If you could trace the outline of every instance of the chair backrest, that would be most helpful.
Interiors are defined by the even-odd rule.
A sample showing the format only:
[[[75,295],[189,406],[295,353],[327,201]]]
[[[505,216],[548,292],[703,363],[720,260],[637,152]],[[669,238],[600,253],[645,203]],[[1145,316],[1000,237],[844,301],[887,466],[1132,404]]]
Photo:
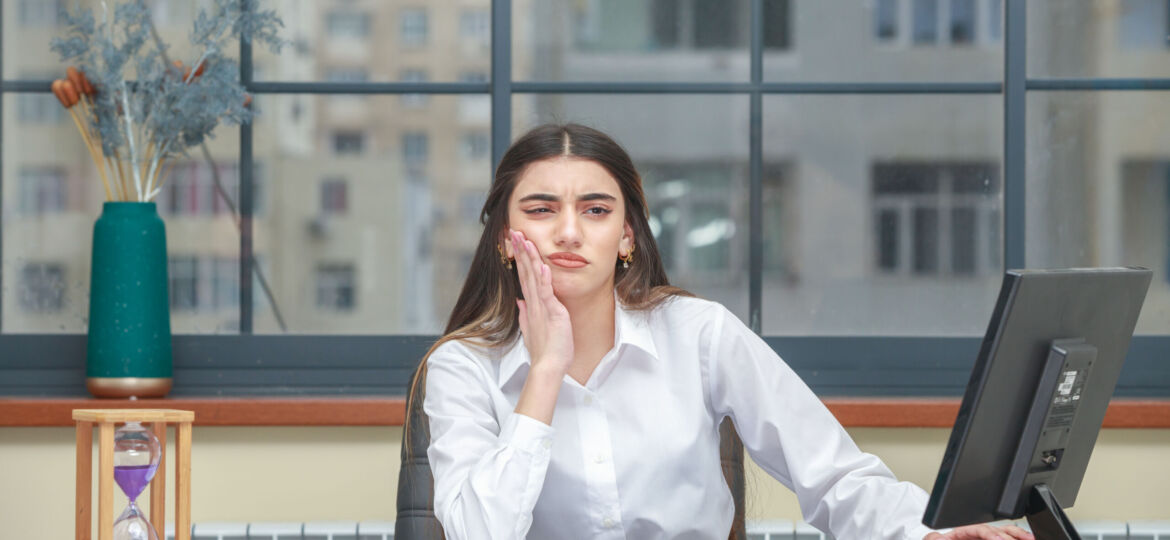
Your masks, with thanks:
[[[403,440],[397,500],[397,514],[395,526],[395,538],[406,540],[442,540],[444,536],[441,526],[434,515],[433,496],[433,478],[427,457],[427,449],[429,445],[429,426],[421,403],[422,393],[411,392],[407,397],[409,414],[405,420],[410,440]],[[721,444],[720,448],[722,469],[733,496],[735,513],[729,540],[746,540],[745,505],[744,448],[729,418],[725,419],[720,427]],[[416,371],[408,388],[413,388],[413,378],[418,375]]]

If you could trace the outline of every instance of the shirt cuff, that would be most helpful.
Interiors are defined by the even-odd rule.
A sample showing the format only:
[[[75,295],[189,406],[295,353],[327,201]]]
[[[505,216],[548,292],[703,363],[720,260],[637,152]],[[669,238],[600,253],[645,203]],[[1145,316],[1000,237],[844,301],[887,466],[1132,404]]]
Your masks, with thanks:
[[[537,456],[550,456],[555,429],[548,425],[526,415],[513,412],[505,421],[501,429],[499,438],[506,444],[512,447]]]

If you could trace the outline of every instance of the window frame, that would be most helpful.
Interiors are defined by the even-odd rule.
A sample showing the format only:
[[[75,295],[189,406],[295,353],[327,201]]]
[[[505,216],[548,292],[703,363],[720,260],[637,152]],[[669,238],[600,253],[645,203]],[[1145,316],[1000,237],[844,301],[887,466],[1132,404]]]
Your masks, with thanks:
[[[735,94],[749,97],[748,202],[748,325],[760,333],[763,273],[762,239],[763,95],[897,94],[902,95],[962,94],[1003,96],[1004,148],[1000,180],[1004,204],[1002,214],[1002,268],[1021,268],[1025,261],[1025,108],[1028,92],[1075,91],[1170,91],[1170,78],[1117,79],[1103,78],[1071,79],[1029,78],[1025,70],[1026,5],[1024,0],[1004,0],[1000,31],[1004,46],[1003,80],[964,83],[931,81],[877,82],[767,82],[763,81],[764,31],[762,20],[765,0],[749,0],[751,72],[750,82],[551,82],[514,80],[512,70],[512,0],[491,1],[491,69],[488,82],[353,83],[254,81],[252,44],[240,43],[241,82],[251,94],[481,95],[489,97],[494,120],[490,126],[491,164],[497,163],[512,140],[512,97],[525,94]],[[240,234],[239,334],[225,335],[175,335],[175,369],[204,373],[199,377],[177,379],[173,395],[403,395],[414,367],[437,335],[259,335],[253,333],[255,287],[253,275],[254,160],[252,126],[240,128],[239,184]],[[762,336],[819,395],[882,396],[961,396],[982,337],[894,336],[802,336]],[[84,370],[84,334],[34,334],[2,333],[0,341],[0,395],[77,395],[84,392],[78,382]],[[1170,349],[1170,335],[1138,335],[1133,340],[1117,396],[1170,398],[1170,368],[1158,360]],[[49,80],[0,80],[0,91],[6,99],[21,93],[49,93]],[[226,388],[215,381],[246,366],[253,367],[247,380]],[[986,25],[980,24],[975,45],[981,44]],[[422,48],[434,42],[429,27]],[[858,374],[888,374],[881,377],[858,379]],[[0,5],[0,33],[7,9]],[[898,21],[903,38],[911,28]],[[0,108],[0,142],[5,138]],[[5,277],[0,273],[0,295]]]

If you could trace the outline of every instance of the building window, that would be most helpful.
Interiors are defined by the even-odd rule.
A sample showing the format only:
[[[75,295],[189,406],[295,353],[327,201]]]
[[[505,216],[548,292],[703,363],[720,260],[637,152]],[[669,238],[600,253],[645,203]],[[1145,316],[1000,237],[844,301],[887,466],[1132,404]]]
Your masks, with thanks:
[[[874,19],[875,23],[875,35],[879,41],[888,41],[896,39],[899,33],[898,22],[899,17],[898,8],[899,0],[877,0]]]
[[[352,264],[322,264],[317,267],[316,278],[316,303],[317,307],[324,310],[345,311],[352,311],[355,307],[355,272]]]
[[[457,80],[462,83],[474,83],[479,84],[488,82],[488,76],[486,72],[480,71],[463,71],[459,73]]]
[[[368,73],[366,69],[362,68],[350,68],[336,67],[327,69],[325,76],[325,80],[329,82],[366,82],[368,79]]]
[[[1002,0],[877,0],[873,10],[874,24],[874,38],[880,42],[903,42],[902,29],[910,28],[910,35],[904,40],[910,44],[931,46],[942,44],[961,46],[973,45],[980,42],[995,43],[1001,39],[1002,27]],[[910,8],[904,12],[903,7],[907,1]]]
[[[240,266],[238,258],[230,257],[213,257],[212,262],[212,281],[211,285],[212,297],[212,306],[216,309],[234,309],[239,307],[239,300]]]
[[[175,166],[162,186],[159,198],[161,205],[169,215],[190,216],[230,214],[238,199],[239,180],[237,163],[216,163],[214,169],[205,161],[188,161]],[[232,199],[232,206],[225,201],[216,185],[216,175],[225,194]]]
[[[429,149],[429,139],[427,133],[423,132],[407,132],[402,135],[402,153],[404,165],[409,169],[419,170],[425,167],[428,159]]]
[[[400,71],[400,81],[410,83],[426,83],[429,79],[427,71],[420,69],[405,69]],[[425,106],[429,97],[427,94],[402,94],[400,98],[402,106],[410,108],[416,108]]]
[[[934,44],[938,41],[939,0],[913,0],[913,35],[912,39],[914,44]]]
[[[336,155],[359,155],[363,153],[364,149],[365,138],[364,133],[360,131],[345,130],[334,132],[332,136],[332,144],[333,150]]]
[[[1163,48],[1170,47],[1170,1],[1164,0],[1128,0],[1119,4],[1121,12],[1119,18],[1120,30],[1118,34],[1122,46],[1129,48]]]
[[[970,44],[975,41],[976,19],[976,15],[975,0],[951,0],[950,7],[950,23],[949,27],[950,35],[951,44]]]
[[[196,311],[199,307],[199,295],[200,283],[199,260],[194,256],[171,256],[169,260],[169,273],[171,310],[177,312],[185,312]]]
[[[877,163],[873,168],[874,265],[881,273],[924,275],[975,275],[999,271],[998,247],[1000,211],[998,166],[990,163],[898,163]]]
[[[66,210],[67,192],[67,182],[64,170],[58,167],[27,167],[21,169],[19,175],[19,209],[21,214],[32,215],[58,213]]]
[[[648,41],[650,49],[659,50],[687,49],[712,50],[749,47],[750,35],[750,2],[743,0],[653,0],[650,7],[650,23],[648,40],[641,36],[625,35],[620,36],[612,35],[611,25],[601,24],[601,21],[614,20],[625,15],[618,13],[606,13],[604,11],[630,9],[625,3],[593,3],[583,15],[578,30],[578,40],[585,48],[596,49],[614,48],[606,42],[627,43]],[[764,49],[783,50],[791,47],[790,0],[765,0],[763,4]]]
[[[65,5],[63,0],[20,0],[18,7],[18,17],[22,26],[39,26],[44,27],[59,25],[58,15]]]
[[[998,42],[1002,36],[1002,0],[988,0],[987,4],[988,36],[989,40],[993,42]]]
[[[323,215],[342,215],[346,213],[348,209],[347,182],[344,178],[327,178],[320,183],[320,213]]]
[[[200,168],[202,173],[201,179],[209,192],[211,203],[211,215],[231,214],[232,210],[238,200],[239,184],[238,165],[234,163],[217,163],[214,168],[209,167],[205,161]],[[232,199],[231,205],[226,201],[224,195]],[[216,174],[218,176],[219,188],[216,184]],[[218,191],[222,187],[223,195]]]
[[[462,11],[459,24],[461,38],[476,47],[485,50],[490,49],[490,34],[491,30],[490,21],[490,14],[488,10],[480,8],[469,8]]]
[[[40,93],[23,93],[17,95],[18,111],[18,118],[21,123],[32,124],[58,124],[64,122],[66,114],[65,110],[53,95]]]
[[[490,151],[490,137],[488,133],[480,131],[464,133],[461,139],[460,152],[463,159],[470,161],[480,160],[488,158]]]
[[[785,50],[791,48],[790,0],[765,0],[763,6],[764,28],[763,45],[766,50]]]
[[[180,255],[170,257],[168,265],[169,275],[171,311],[193,313],[238,308],[240,268],[239,259],[235,257]]]
[[[746,222],[743,205],[738,204],[740,194],[728,190],[736,173],[734,167],[720,163],[673,163],[655,164],[649,163],[641,166],[651,213],[649,224],[658,245],[660,254],[671,276],[680,280],[697,280],[722,284],[734,283],[739,276],[729,269],[740,267],[746,256],[744,243],[733,241],[737,232],[737,222]]]
[[[362,12],[346,11],[329,11],[326,15],[326,33],[331,38],[343,38],[358,39],[365,38],[369,35],[370,23],[368,14]]]
[[[426,44],[428,37],[428,16],[426,10],[422,8],[411,8],[407,9],[403,9],[400,14],[400,42],[402,46],[409,47],[418,47]]]
[[[35,313],[49,313],[61,311],[64,307],[65,289],[65,266],[60,263],[26,263],[21,270],[21,278],[20,305],[24,311]]]
[[[765,163],[762,171],[763,251],[763,271],[766,278],[772,281],[781,281],[786,284],[794,285],[798,279],[798,274],[794,249],[798,242],[796,211],[796,199],[792,189],[793,184],[791,166],[783,163]]]

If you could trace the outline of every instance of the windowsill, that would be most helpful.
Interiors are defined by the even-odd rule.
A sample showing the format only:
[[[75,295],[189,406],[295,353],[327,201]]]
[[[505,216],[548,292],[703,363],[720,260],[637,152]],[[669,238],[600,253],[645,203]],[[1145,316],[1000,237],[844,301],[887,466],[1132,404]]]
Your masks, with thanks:
[[[135,401],[76,398],[0,398],[0,427],[72,426],[71,410],[88,408],[166,408],[195,411],[195,425],[206,426],[401,426],[405,415],[405,400],[401,397],[310,397],[297,398],[275,397],[231,398],[201,397]],[[958,398],[826,398],[824,402],[845,427],[921,427],[948,428],[952,426],[959,407]],[[1170,428],[1170,400],[1115,399],[1110,405],[1103,424],[1103,428]]]

